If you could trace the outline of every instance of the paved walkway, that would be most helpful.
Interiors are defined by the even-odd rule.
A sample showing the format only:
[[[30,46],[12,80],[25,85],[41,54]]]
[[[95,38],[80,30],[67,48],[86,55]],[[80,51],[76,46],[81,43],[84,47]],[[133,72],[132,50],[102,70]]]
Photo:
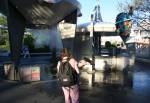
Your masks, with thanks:
[[[50,81],[40,82],[36,82],[25,84],[20,83],[13,81],[8,81],[4,80],[6,81],[1,81],[0,86],[0,103],[64,103],[63,100],[62,92],[60,91],[60,87],[57,85],[56,80]]]
[[[80,89],[80,103],[149,103],[150,93],[150,71],[149,66],[146,65],[142,63],[143,64],[136,64],[134,67],[133,78],[133,83],[131,87],[120,85],[103,84],[103,83],[98,84],[94,84],[92,85],[94,86],[90,87],[86,84],[81,84]],[[64,99],[63,94],[60,87],[55,78],[53,78],[48,80],[44,81],[28,83],[20,83],[16,81],[14,81],[0,80],[0,103],[64,103]],[[100,78],[94,77],[98,79]]]
[[[150,68],[142,64],[136,64],[134,68],[133,77],[133,82],[132,86],[128,86],[109,84],[105,84],[101,83],[99,84],[95,84],[94,83],[92,87],[90,87],[86,84],[81,84],[80,89],[80,103],[149,103],[150,93]],[[1,80],[0,83],[0,103],[64,103],[64,99],[63,94],[60,87],[55,78],[53,78],[53,79],[45,81],[36,82],[28,83],[19,83],[15,81],[6,81]]]

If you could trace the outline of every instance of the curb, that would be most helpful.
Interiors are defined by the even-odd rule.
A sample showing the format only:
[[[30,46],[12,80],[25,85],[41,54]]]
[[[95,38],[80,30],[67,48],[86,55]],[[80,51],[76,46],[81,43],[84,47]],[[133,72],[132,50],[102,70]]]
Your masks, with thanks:
[[[135,61],[139,62],[150,63],[150,59],[139,58],[135,58]]]

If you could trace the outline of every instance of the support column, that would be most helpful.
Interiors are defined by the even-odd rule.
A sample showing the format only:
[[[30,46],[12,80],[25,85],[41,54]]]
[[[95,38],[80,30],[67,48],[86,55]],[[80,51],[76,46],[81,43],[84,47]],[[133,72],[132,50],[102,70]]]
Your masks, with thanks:
[[[24,35],[25,21],[24,17],[17,11],[16,7],[13,6],[9,0],[8,2],[8,16],[7,14],[8,26],[9,37],[10,45],[11,55],[11,59],[14,65],[14,79],[16,80],[20,79],[18,78],[19,76],[18,67],[20,60],[20,53],[22,45],[23,35]]]
[[[101,55],[101,34],[99,37],[99,55]]]

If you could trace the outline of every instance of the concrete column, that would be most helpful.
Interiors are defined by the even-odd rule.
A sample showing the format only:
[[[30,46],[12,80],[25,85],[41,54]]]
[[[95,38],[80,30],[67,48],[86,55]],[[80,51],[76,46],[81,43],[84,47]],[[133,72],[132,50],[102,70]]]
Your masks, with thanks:
[[[11,59],[14,64],[15,68],[15,76],[17,80],[18,68],[20,56],[20,53],[22,44],[23,34],[24,36],[25,21],[24,17],[17,11],[16,7],[14,7],[8,0],[8,16],[7,14],[8,26],[9,37],[10,45],[11,55]]]

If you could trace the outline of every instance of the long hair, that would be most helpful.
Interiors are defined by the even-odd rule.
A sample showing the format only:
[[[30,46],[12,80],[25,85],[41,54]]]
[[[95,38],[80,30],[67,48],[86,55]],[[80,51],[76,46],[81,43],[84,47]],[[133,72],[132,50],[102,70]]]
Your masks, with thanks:
[[[63,48],[60,54],[60,58],[61,60],[65,57],[71,58],[71,54],[69,50],[67,48]]]

